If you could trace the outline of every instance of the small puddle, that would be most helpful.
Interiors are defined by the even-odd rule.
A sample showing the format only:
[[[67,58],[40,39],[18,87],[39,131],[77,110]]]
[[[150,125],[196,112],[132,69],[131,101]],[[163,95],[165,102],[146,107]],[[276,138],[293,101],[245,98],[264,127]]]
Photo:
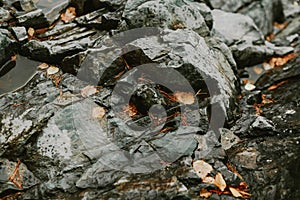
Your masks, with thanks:
[[[2,76],[0,78],[0,95],[4,94],[8,92],[13,91],[21,87],[28,82],[35,73],[37,69],[37,68],[41,63],[41,62],[30,60],[28,58],[18,55],[16,61],[10,61],[10,63],[5,64],[7,65],[11,65],[8,67],[14,67]]]

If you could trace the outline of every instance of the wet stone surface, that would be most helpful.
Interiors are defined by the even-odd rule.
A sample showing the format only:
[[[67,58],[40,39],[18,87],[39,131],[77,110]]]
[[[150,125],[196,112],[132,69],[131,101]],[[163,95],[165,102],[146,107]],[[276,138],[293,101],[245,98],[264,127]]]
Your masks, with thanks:
[[[0,199],[237,199],[229,189],[250,187],[251,199],[299,199],[299,145],[300,140],[299,53],[299,2],[288,0],[264,1],[245,0],[241,1],[229,0],[201,1],[179,0],[158,1],[130,0],[86,0],[56,1],[15,0],[0,2],[0,195]],[[243,68],[263,63],[264,70],[254,81],[248,80],[251,90],[245,86],[241,76]],[[216,177],[221,174],[227,185],[223,193]],[[196,169],[196,163],[204,163],[210,169],[206,176],[201,175],[207,168]],[[212,192],[208,198],[203,197],[203,191]],[[266,37],[271,33],[275,34],[266,41]]]

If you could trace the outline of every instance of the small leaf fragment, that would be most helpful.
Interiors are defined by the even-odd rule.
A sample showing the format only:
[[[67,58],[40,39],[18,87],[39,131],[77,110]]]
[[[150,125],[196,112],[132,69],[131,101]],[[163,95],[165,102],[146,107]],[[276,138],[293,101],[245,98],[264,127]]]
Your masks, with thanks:
[[[55,74],[59,72],[59,68],[54,66],[50,66],[47,70],[47,74],[50,75],[51,75]]]
[[[95,94],[99,92],[96,88],[96,87],[89,85],[87,86],[82,89],[81,90],[81,95],[84,97],[88,97]]]
[[[105,110],[103,107],[95,107],[94,109],[93,107],[92,113],[92,117],[95,118],[102,119],[104,116],[106,111]]]
[[[200,197],[204,198],[208,198],[213,194],[207,190],[203,188],[202,188],[200,192]]]
[[[213,171],[213,167],[209,164],[202,160],[198,160],[193,163],[193,167],[198,176],[203,180],[207,175]]]
[[[251,91],[255,89],[256,87],[256,86],[250,83],[248,83],[245,85],[245,89],[249,91]]]
[[[204,177],[202,180],[203,183],[212,184],[214,184],[215,179],[212,177]]]
[[[34,29],[30,27],[30,29],[29,27],[27,33],[30,38],[32,38],[34,36],[35,30]]]
[[[189,105],[194,103],[195,101],[195,97],[193,93],[189,92],[184,92],[176,91],[175,93],[174,91],[174,96],[175,96],[178,102]]]
[[[215,179],[214,185],[218,187],[221,191],[225,191],[224,190],[226,187],[226,183],[221,173],[217,173]]]
[[[234,197],[242,197],[241,193],[237,190],[235,188],[229,187],[230,192],[231,192]]]
[[[66,12],[61,14],[61,20],[66,23],[70,22],[72,20],[76,17],[76,11],[74,7],[70,7],[66,9]]]
[[[46,69],[50,66],[46,63],[43,63],[39,65],[38,68],[44,70],[42,69]]]

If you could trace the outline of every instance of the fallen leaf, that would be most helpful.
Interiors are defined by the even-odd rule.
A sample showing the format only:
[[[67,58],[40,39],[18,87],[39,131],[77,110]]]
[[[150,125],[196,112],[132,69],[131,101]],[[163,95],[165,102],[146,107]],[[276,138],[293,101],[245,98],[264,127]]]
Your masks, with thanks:
[[[285,64],[290,60],[296,57],[298,55],[294,53],[291,53],[284,56],[280,57],[274,57],[270,59],[268,63],[272,68],[281,66]],[[266,65],[265,63],[264,65]]]
[[[82,89],[81,90],[81,95],[84,97],[88,97],[99,92],[96,88],[96,87],[89,85],[87,86]]]
[[[134,104],[130,103],[127,105],[123,106],[123,109],[122,107],[123,112],[127,114],[131,117],[135,116],[135,114],[136,116],[138,112],[136,106]]]
[[[193,167],[198,176],[203,180],[209,173],[213,171],[213,167],[209,164],[202,160],[198,160],[194,162],[193,163]]]
[[[50,75],[51,75],[55,74],[59,72],[59,68],[54,66],[50,66],[47,70],[47,74]]]
[[[72,20],[76,17],[76,11],[74,7],[70,7],[66,9],[66,12],[61,14],[61,20],[66,23],[67,23]]]
[[[237,190],[235,188],[229,187],[229,189],[233,196],[239,198],[237,197],[242,197],[241,193]]]
[[[225,191],[224,190],[226,187],[226,183],[221,173],[217,173],[215,179],[214,185],[218,187],[221,191]]]
[[[213,194],[207,190],[203,188],[202,188],[200,192],[200,197],[204,198],[208,198]]]
[[[92,117],[95,118],[102,119],[104,116],[106,111],[105,110],[103,107],[95,107],[94,109],[93,107],[92,113]]]
[[[17,55],[13,55],[12,57],[11,55],[11,60],[14,61],[18,60],[17,59]]]
[[[279,29],[284,29],[288,24],[288,22],[281,23],[281,24],[277,22],[275,22],[274,21],[273,26]]]
[[[254,68],[253,66],[253,71],[258,75],[262,73],[263,71],[264,70],[260,67],[255,66]]]
[[[272,33],[265,38],[267,39],[265,40],[270,41],[276,36],[274,35],[276,34]]]
[[[27,32],[30,39],[31,38],[34,36],[35,30],[34,29],[30,27],[30,29],[29,27]]]
[[[248,83],[245,85],[245,89],[249,91],[251,91],[255,89],[256,87],[256,86],[250,83]]]
[[[273,85],[268,88],[269,92],[271,90],[273,90],[279,87],[288,82],[287,80],[281,82],[277,84],[275,84]]]
[[[39,65],[38,68],[44,70],[42,69],[46,69],[50,66],[46,63],[43,63]]]
[[[262,94],[262,103],[263,105],[273,103],[276,101],[273,99],[267,98],[265,94]]]
[[[203,183],[212,184],[214,184],[215,179],[212,177],[204,177],[202,180]]]
[[[178,91],[174,92],[174,94],[175,98],[176,96],[177,101],[184,104],[188,104],[189,105],[194,103],[195,102],[195,98],[193,93],[189,92],[183,92]]]

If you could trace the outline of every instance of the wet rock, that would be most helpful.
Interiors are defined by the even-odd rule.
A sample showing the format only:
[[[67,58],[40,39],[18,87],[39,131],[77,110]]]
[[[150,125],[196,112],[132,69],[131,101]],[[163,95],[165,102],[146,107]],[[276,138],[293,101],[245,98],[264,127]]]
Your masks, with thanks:
[[[48,25],[47,21],[44,17],[43,12],[41,9],[37,9],[27,13],[19,15],[16,17],[19,25],[22,26],[36,28],[40,28],[47,27]]]
[[[75,20],[80,26],[84,26],[92,28],[96,28],[100,30],[107,30],[116,29],[119,24],[121,16],[122,15],[114,12],[108,12],[104,9],[99,9],[101,10],[97,10],[91,13],[89,13],[80,17]]]
[[[283,11],[286,18],[297,17],[295,16],[299,15],[300,11],[299,4],[300,2],[299,1],[289,0],[281,0],[283,5]]]
[[[235,126],[231,129],[234,133],[240,137],[257,137],[259,136],[271,134],[272,135],[277,134],[273,131],[275,131],[275,128],[273,122],[269,120],[264,117],[260,116],[251,115],[249,116],[244,116],[237,121]]]
[[[7,21],[11,18],[11,16],[8,10],[5,9],[1,7],[0,10],[0,22],[3,23]]]
[[[29,12],[36,9],[36,8],[35,4],[33,0],[20,0],[20,4],[23,11],[28,12]]]
[[[288,198],[295,199],[299,198],[299,189],[295,186],[295,182],[297,183],[299,176],[298,171],[299,167],[298,163],[299,159],[298,153],[299,149],[299,136],[296,135],[292,136],[288,136],[283,138],[279,137],[271,137],[259,138],[239,145],[227,151],[229,157],[233,164],[237,166],[237,170],[241,172],[241,174],[252,190],[251,189],[252,197],[250,198],[258,199],[262,198],[283,199]],[[248,170],[242,170],[243,167],[248,167]]]
[[[283,22],[284,19],[283,8],[282,4],[280,0],[273,1],[271,2],[267,0],[260,1],[246,0],[238,1],[240,0],[231,0],[227,1],[221,0],[210,0],[209,2],[213,8],[218,9],[229,12],[238,13],[251,17],[258,28],[262,31],[263,35],[266,35],[272,32],[273,28],[273,22],[275,21],[279,22]]]
[[[0,59],[1,71],[3,70],[1,69],[3,64],[10,59],[11,55],[12,57],[11,46],[13,41],[7,36],[8,33],[4,30],[1,29],[0,32],[0,47],[1,45],[0,52]]]
[[[23,42],[27,40],[28,39],[27,32],[25,27],[12,27],[12,29],[16,37],[19,42]]]
[[[263,33],[259,30],[250,17],[239,14],[230,13],[215,9],[212,11],[214,22],[212,34],[224,42],[229,46],[231,50],[238,67],[240,68],[253,65],[258,64],[273,56],[277,54],[284,54],[293,51],[293,48],[287,47],[276,47],[270,43],[264,41]],[[223,25],[226,24],[226,26]]]
[[[8,159],[1,158],[0,161],[0,184],[1,182],[0,191],[0,195],[1,195],[10,190],[20,191],[29,189],[30,188],[40,183],[40,180],[34,176],[32,172],[28,170],[27,166],[23,163],[21,162],[18,169],[19,169],[19,173],[22,178],[21,181],[22,185],[22,189],[13,184],[11,181],[9,181],[10,176],[12,176],[14,172],[17,162],[13,162],[8,160]],[[17,176],[14,178],[17,179]]]
[[[273,32],[273,22],[278,22],[283,23],[285,19],[284,13],[283,12],[283,8],[281,0],[276,0],[271,2],[267,0],[264,0],[259,2],[255,1],[251,1],[253,2],[245,8],[243,8],[238,12],[252,18],[254,22],[261,31],[262,31],[263,35],[267,35]],[[260,16],[265,16],[263,17],[258,17]]]
[[[209,34],[209,27],[212,23],[211,17],[209,9],[205,4],[196,2],[182,1],[178,2],[174,0],[170,0],[162,2],[156,1],[140,1],[138,2],[130,0],[126,4],[123,16],[130,28],[149,27],[157,27],[175,29],[189,28],[195,31],[200,35],[205,36]],[[208,24],[205,24],[207,20]]]
[[[40,1],[36,2],[36,6],[37,8],[42,10],[44,16],[47,21],[47,25],[50,26],[56,20],[60,17],[60,13],[69,5],[69,1],[67,0],[58,0],[54,2],[55,1],[42,0],[38,0]]]
[[[41,63],[34,61],[33,61],[19,55],[16,55],[16,60],[12,60],[6,63],[1,69],[2,77],[0,77],[0,84],[1,82],[0,91],[0,96],[1,96],[5,93],[19,89],[20,89],[33,78],[36,73],[37,66]],[[12,79],[20,75],[21,73],[22,75],[16,80],[12,81]]]
[[[225,150],[230,149],[233,145],[237,144],[240,140],[233,132],[225,128],[222,128],[220,132],[221,132],[221,140],[222,148]]]
[[[22,46],[22,50],[20,52],[24,55],[34,59],[46,62],[55,63],[59,63],[64,57],[72,55],[79,52],[87,49],[87,47],[92,45],[97,34],[97,31],[93,30],[89,30],[86,28],[77,27],[69,30],[70,26],[66,26],[66,31],[61,34],[54,37],[50,40],[45,41],[31,40],[29,42]],[[55,30],[47,35],[49,38],[53,34],[55,34]]]

